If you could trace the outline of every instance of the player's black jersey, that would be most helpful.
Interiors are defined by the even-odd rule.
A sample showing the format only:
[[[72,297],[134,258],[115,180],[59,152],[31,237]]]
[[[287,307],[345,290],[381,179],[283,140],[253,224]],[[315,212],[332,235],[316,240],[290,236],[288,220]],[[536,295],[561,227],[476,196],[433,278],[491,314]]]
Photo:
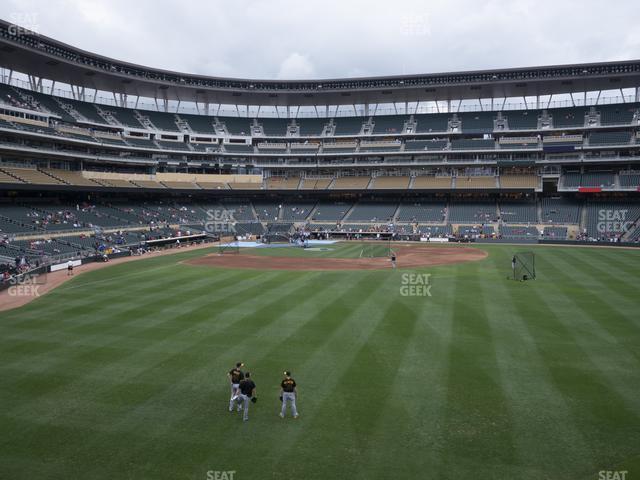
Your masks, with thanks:
[[[254,382],[250,379],[244,379],[239,383],[239,388],[242,394],[247,395],[251,395],[256,386]]]
[[[281,386],[284,392],[290,393],[294,392],[296,385],[296,381],[292,378],[286,378],[288,379],[284,379],[281,383]]]
[[[236,368],[230,370],[229,375],[231,376],[231,380],[233,384],[238,384],[243,378],[244,380],[244,373],[240,370]]]

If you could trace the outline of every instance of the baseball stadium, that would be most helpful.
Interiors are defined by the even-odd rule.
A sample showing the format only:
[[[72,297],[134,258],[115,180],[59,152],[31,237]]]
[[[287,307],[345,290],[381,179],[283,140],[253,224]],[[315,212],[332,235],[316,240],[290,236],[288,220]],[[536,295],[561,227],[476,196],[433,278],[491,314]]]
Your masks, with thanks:
[[[294,80],[234,78],[166,70],[100,55],[2,19],[0,31],[0,478],[165,479],[640,479],[640,59],[419,74]]]

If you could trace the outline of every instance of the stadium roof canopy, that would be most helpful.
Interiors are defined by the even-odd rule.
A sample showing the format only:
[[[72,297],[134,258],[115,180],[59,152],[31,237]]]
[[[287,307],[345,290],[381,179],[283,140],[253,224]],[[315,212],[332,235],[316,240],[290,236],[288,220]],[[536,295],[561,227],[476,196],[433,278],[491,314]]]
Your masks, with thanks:
[[[85,51],[4,21],[0,19],[0,67],[32,76],[72,85],[76,87],[169,101],[196,102],[214,104],[279,106],[307,106],[373,104],[494,98],[530,97],[640,87],[640,60],[446,73],[314,80],[267,80],[226,78],[189,74],[152,68],[113,59]]]

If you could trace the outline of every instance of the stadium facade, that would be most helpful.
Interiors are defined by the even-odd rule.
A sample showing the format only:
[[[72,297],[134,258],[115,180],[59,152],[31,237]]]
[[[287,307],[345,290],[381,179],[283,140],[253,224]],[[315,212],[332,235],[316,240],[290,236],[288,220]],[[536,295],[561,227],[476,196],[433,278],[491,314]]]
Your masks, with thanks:
[[[0,228],[7,239],[0,254],[10,259],[18,248],[31,254],[35,237],[74,249],[92,247],[78,232],[98,228],[125,236],[158,221],[170,231],[201,228],[211,207],[217,204],[234,211],[241,231],[257,234],[299,227],[346,232],[381,232],[480,239],[536,240],[540,239],[638,242],[640,234],[640,60],[451,73],[362,78],[285,81],[219,78],[154,69],[93,54],[2,21],[0,25]]]

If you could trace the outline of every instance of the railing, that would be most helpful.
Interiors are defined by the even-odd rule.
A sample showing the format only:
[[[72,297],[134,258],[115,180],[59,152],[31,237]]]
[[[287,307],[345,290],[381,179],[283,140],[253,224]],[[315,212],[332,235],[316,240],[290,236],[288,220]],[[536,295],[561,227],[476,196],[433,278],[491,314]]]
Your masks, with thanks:
[[[502,105],[498,102],[494,104],[492,109],[491,102],[455,105],[449,112],[447,102],[427,102],[433,105],[416,105],[416,101],[409,103],[411,107],[406,110],[400,101],[397,105],[402,108],[386,107],[379,107],[375,109],[375,115],[370,112],[367,116],[384,115],[407,115],[429,113],[446,113],[519,110],[531,110],[538,109],[533,102],[520,102],[510,101]],[[635,95],[607,95],[598,97],[577,98],[547,102],[541,102],[539,109],[589,106],[636,102]],[[214,115],[210,109],[209,117],[217,116],[232,117],[287,118],[284,106],[279,110],[275,106],[271,111],[268,107],[236,109],[234,105],[230,108],[217,110]],[[361,116],[365,116],[365,108],[359,108],[355,112],[352,106],[343,106],[333,109],[329,109],[328,116],[310,106],[308,111],[298,111],[294,118],[323,118]],[[85,102],[111,106],[124,106],[128,108],[163,112],[155,102],[127,100],[124,105],[119,105],[114,98],[99,96],[97,94],[85,96]],[[202,115],[201,111],[193,104],[182,101],[179,106],[176,102],[170,102],[171,110],[167,113],[177,113]],[[42,85],[42,93],[69,99],[76,100],[71,90],[57,88],[53,88],[49,85]],[[32,90],[30,83],[19,78],[12,77],[8,84],[27,90]],[[2,83],[6,83],[7,77],[1,76]],[[286,115],[280,115],[281,111]]]

